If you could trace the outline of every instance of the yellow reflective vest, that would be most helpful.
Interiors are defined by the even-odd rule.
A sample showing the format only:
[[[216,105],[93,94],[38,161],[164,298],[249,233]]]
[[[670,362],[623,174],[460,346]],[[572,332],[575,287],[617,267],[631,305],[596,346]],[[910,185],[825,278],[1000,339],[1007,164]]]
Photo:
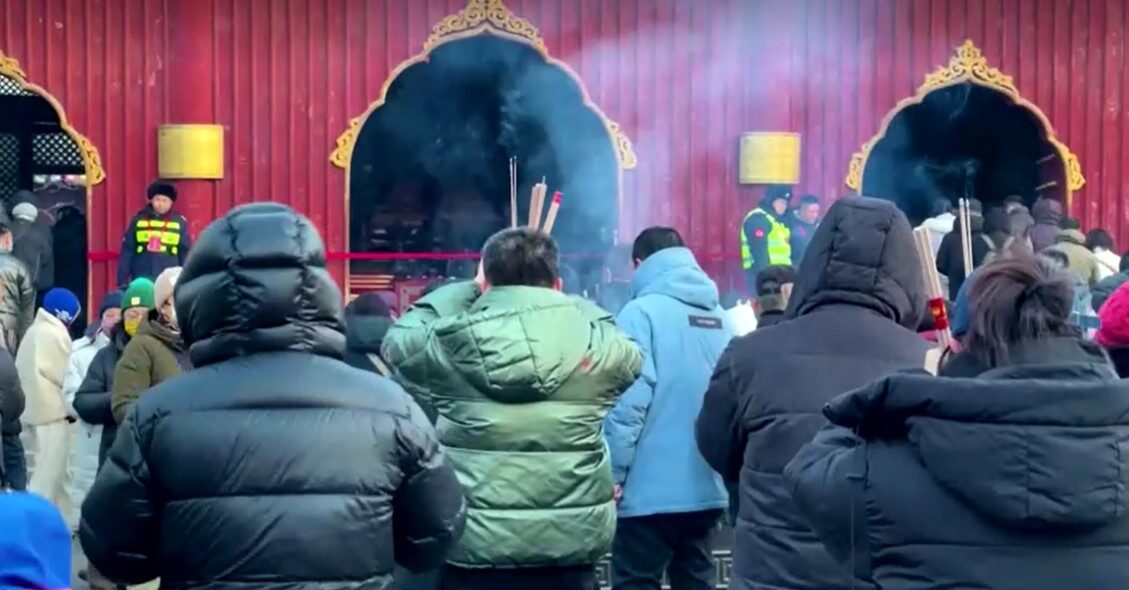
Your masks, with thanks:
[[[785,224],[763,209],[758,207],[750,212],[742,223],[741,232],[741,249],[743,268],[747,270],[753,268],[754,261],[749,244],[749,238],[745,231],[745,222],[754,215],[764,215],[771,225],[771,231],[765,236],[770,265],[792,265],[791,255],[790,230]]]
[[[169,267],[182,266],[186,258],[191,245],[188,223],[184,217],[174,212],[160,217],[147,208],[132,219],[123,237],[119,262],[118,275],[119,285],[126,285],[130,280],[141,277],[153,279]]]

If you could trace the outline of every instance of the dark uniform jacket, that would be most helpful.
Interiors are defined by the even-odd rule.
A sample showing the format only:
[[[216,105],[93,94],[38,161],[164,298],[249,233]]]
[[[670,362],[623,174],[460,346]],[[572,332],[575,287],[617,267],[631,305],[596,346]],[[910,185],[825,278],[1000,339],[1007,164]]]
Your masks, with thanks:
[[[1129,453],[1129,383],[1120,380],[1097,346],[1072,339],[1051,339],[1027,344],[1012,353],[1012,364],[968,379],[936,378],[925,374],[892,376],[832,401],[824,411],[835,427],[824,430],[796,456],[785,472],[801,513],[838,561],[882,589],[1113,590],[1129,588]]]
[[[793,590],[836,590],[853,588],[849,573],[834,561],[799,514],[782,477],[784,467],[826,422],[820,410],[833,397],[895,371],[923,366],[928,344],[914,333],[924,309],[923,284],[910,227],[904,216],[889,202],[854,197],[836,202],[816,233],[802,264],[790,303],[790,321],[759,329],[734,341],[718,362],[695,430],[702,455],[729,483],[737,485],[737,509],[731,589],[736,590],[788,589]]]
[[[196,369],[154,387],[134,404],[84,505],[80,536],[85,554],[98,571],[119,582],[133,584],[160,577],[162,588],[223,590],[386,588],[396,562],[418,571],[439,566],[461,531],[466,499],[430,425],[417,405],[392,381],[348,366],[340,360],[344,347],[341,295],[325,267],[325,248],[311,223],[280,204],[258,203],[237,208],[202,232],[199,246],[185,266],[176,289],[177,314]]]
[[[188,223],[182,215],[171,210],[167,215],[159,215],[150,207],[145,207],[130,222],[123,237],[118,268],[118,283],[123,289],[132,279],[144,277],[153,280],[167,268],[184,265],[191,247],[191,240]]]

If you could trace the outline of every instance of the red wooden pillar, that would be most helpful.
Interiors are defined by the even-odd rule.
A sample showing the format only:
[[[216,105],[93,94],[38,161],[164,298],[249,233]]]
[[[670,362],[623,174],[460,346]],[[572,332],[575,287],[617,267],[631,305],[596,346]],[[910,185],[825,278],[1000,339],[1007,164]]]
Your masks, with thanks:
[[[217,123],[215,105],[215,46],[214,42],[215,24],[214,3],[197,0],[168,0],[168,57],[166,65],[168,109],[166,124],[212,124]],[[197,235],[214,215],[213,208],[216,181],[204,180],[178,180],[176,184],[178,191],[177,210],[186,216],[190,223],[193,237]]]

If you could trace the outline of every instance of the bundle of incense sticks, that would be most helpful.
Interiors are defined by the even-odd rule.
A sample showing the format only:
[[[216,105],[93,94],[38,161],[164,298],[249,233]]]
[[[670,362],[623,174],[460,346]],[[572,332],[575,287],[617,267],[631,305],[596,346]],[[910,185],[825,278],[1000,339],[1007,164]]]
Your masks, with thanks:
[[[517,219],[518,215],[517,210],[517,161],[515,157],[509,158],[510,194],[510,207],[511,227],[517,227],[518,223]]]
[[[551,200],[550,205],[542,231],[547,234],[551,234],[553,228],[557,217],[562,198],[562,193],[559,191],[555,191]]]
[[[535,230],[540,228],[540,224],[544,202],[547,190],[547,186],[543,177],[541,182],[533,186],[531,190],[529,216],[527,225]]]
[[[922,271],[928,306],[928,312],[933,315],[934,325],[938,335],[938,341],[943,349],[948,348],[951,342],[951,337],[945,304],[945,298],[938,273],[929,235],[929,230],[925,228],[916,228],[914,232],[915,244]]]
[[[961,225],[961,240],[964,275],[966,279],[972,273],[973,267],[973,263],[971,239],[971,213],[969,207],[969,201],[965,198],[961,198],[958,203],[959,205],[959,217]]]

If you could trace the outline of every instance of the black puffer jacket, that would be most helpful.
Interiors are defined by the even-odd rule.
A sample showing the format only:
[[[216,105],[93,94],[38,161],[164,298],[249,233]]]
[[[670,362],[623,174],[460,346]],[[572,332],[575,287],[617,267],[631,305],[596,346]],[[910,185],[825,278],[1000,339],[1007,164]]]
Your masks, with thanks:
[[[923,367],[927,343],[914,333],[924,309],[923,285],[910,227],[904,216],[889,202],[853,197],[835,203],[817,231],[802,264],[791,300],[791,321],[755,331],[734,341],[719,361],[697,423],[697,438],[702,454],[728,482],[739,482],[731,588],[735,590],[779,588],[832,590],[853,587],[849,575],[828,555],[796,510],[782,476],[784,467],[826,422],[821,413],[823,405],[836,396],[898,370]]]
[[[82,420],[90,424],[103,426],[99,450],[99,467],[103,464],[110,447],[116,437],[118,425],[112,412],[112,388],[115,369],[126,345],[130,339],[124,330],[123,324],[119,323],[111,331],[111,342],[96,353],[80,386],[76,391],[73,405],[76,412]]]
[[[353,368],[339,360],[344,347],[341,296],[326,269],[323,243],[310,222],[282,205],[262,203],[238,207],[205,229],[176,286],[177,314],[196,369],[155,386],[133,406],[83,507],[82,545],[93,566],[114,580],[132,584],[160,576],[162,587],[222,589],[384,588],[397,561],[413,569],[437,568],[462,529],[465,498],[427,420],[405,392],[393,382]]]
[[[0,434],[7,436],[18,436],[22,431],[20,419],[25,407],[25,397],[21,387],[13,356],[5,350],[0,349]]]
[[[895,375],[832,401],[824,412],[838,428],[827,429],[799,453],[787,472],[798,506],[829,549],[842,563],[851,565],[857,575],[885,589],[1114,590],[1129,588],[1129,455],[1129,383],[1119,380],[1099,350],[1083,345],[1049,341],[1012,356],[1015,366],[993,369],[974,379],[950,379],[919,375]]]

